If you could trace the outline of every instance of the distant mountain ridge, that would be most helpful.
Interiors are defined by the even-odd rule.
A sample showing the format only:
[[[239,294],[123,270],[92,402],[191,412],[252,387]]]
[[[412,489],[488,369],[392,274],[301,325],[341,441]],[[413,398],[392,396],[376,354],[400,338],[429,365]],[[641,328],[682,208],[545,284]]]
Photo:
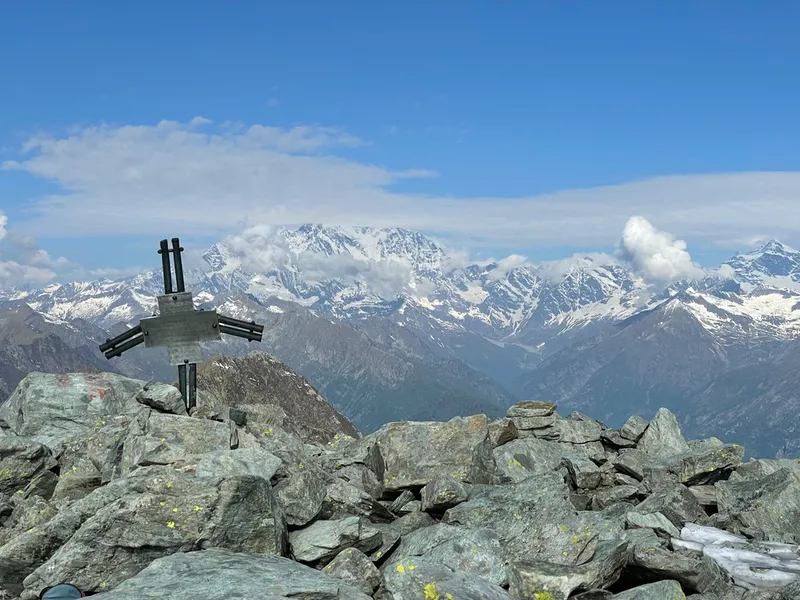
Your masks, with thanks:
[[[308,224],[295,229],[279,228],[267,238],[214,244],[204,255],[202,268],[187,269],[187,280],[200,304],[231,314],[266,316],[277,333],[265,348],[305,376],[359,427],[368,430],[388,414],[369,413],[387,390],[402,390],[392,403],[411,401],[418,383],[425,380],[423,397],[433,399],[446,393],[468,397],[473,409],[494,410],[516,398],[542,397],[610,419],[656,402],[678,411],[694,409],[708,389],[721,389],[719,379],[729,372],[763,373],[760,365],[793,352],[800,320],[800,252],[773,240],[753,251],[737,254],[701,280],[683,281],[655,291],[618,260],[592,255],[540,266],[512,258],[495,261],[467,261],[417,231],[361,227],[331,227]],[[152,313],[162,284],[159,270],[120,280],[54,285],[41,290],[0,292],[0,301],[9,306],[25,303],[54,320],[83,322],[108,330]],[[365,354],[336,352],[336,336],[355,339]],[[771,442],[747,444],[769,454],[778,451]],[[713,431],[694,431],[695,421],[687,419],[687,432],[709,436]],[[745,394],[728,401],[747,405],[753,398]],[[391,419],[403,419],[403,406],[395,407]],[[713,427],[730,429],[735,423],[716,423]],[[373,366],[359,376],[359,363]],[[421,400],[410,414],[434,400]],[[238,352],[235,342],[225,347]]]

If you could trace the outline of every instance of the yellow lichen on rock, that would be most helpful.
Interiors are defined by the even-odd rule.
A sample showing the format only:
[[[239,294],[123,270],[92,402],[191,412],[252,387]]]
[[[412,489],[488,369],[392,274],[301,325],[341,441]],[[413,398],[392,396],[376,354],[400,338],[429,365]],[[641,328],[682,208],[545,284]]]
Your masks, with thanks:
[[[424,587],[425,600],[440,600],[440,596],[437,590],[436,582],[431,582]]]

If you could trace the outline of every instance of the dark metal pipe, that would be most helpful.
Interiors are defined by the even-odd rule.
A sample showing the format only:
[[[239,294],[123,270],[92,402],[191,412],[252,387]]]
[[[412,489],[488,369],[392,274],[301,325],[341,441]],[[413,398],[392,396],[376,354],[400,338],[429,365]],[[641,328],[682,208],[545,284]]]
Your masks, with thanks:
[[[263,332],[264,326],[255,323],[231,318],[223,315],[219,315],[218,318],[219,322],[222,324],[238,327],[244,329],[255,332]]]
[[[246,331],[229,327],[225,325],[219,325],[219,329],[220,333],[222,333],[238,337],[247,339],[250,341],[255,341],[259,342],[262,341],[262,333],[254,333],[250,331]]]
[[[119,335],[112,339],[107,340],[107,341],[99,346],[100,351],[104,352],[116,346],[130,338],[139,334],[142,332],[141,326],[137,324],[137,326]]]
[[[189,369],[188,380],[188,401],[187,412],[190,412],[196,406],[197,390],[197,365],[193,363],[188,365]]]
[[[173,292],[170,260],[169,255],[168,241],[165,239],[160,241],[160,247],[159,254],[161,254],[165,294],[170,294]]]
[[[144,342],[144,336],[138,336],[125,343],[105,352],[105,357],[109,359],[120,355],[126,351]]]
[[[179,389],[184,401],[185,406],[187,403],[187,392],[186,369],[186,365],[178,365],[178,381]]]
[[[175,268],[175,279],[177,288],[177,292],[185,292],[185,286],[181,252],[184,249],[180,247],[179,238],[172,238],[172,249]]]

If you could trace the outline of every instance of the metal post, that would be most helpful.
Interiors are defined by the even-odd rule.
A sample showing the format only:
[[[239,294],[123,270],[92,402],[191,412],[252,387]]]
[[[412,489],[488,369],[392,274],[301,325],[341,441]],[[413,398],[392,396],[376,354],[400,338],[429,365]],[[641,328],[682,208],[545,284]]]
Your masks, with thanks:
[[[175,279],[177,288],[177,292],[185,292],[184,274],[183,269],[181,253],[183,249],[180,247],[179,238],[172,238],[172,250],[175,267]]]
[[[166,239],[160,241],[160,247],[159,254],[161,254],[164,283],[165,294],[169,294],[173,293],[172,284],[171,267],[170,263],[168,243]]]
[[[186,369],[186,365],[178,365],[178,381],[179,389],[183,398],[185,406],[187,403],[187,392]]]
[[[197,372],[197,366],[195,363],[191,363],[187,366],[189,367],[188,376],[188,397],[187,412],[191,413],[191,410],[196,407],[197,380],[196,376]]]

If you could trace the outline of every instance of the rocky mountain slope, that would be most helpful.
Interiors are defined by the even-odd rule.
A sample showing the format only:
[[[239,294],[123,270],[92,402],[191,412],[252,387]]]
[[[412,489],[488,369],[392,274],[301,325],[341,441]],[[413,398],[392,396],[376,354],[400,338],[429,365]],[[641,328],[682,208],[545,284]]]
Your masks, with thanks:
[[[176,388],[107,374],[31,375],[25,377],[0,412],[10,428],[0,430],[0,598],[33,600],[44,586],[68,580],[101,600],[118,600],[167,594],[172,598],[315,598],[319,600],[507,600],[511,599],[586,600],[792,600],[800,595],[800,463],[788,459],[741,461],[745,449],[713,439],[686,441],[673,414],[661,408],[650,422],[633,415],[617,430],[577,413],[561,417],[552,403],[516,403],[501,420],[475,415],[442,422],[396,422],[358,440],[341,434],[326,444],[305,440],[263,419],[264,412],[244,410],[238,425],[201,404],[195,416],[187,416]]]
[[[261,351],[254,351],[241,358],[216,356],[198,367],[197,374],[198,393],[210,395],[218,406],[238,409],[246,414],[258,414],[260,419],[267,420],[293,434],[318,443],[327,443],[340,433],[354,437],[360,437],[358,430],[346,418],[333,408],[310,383],[273,357]]]
[[[795,352],[800,314],[800,253],[773,240],[753,252],[738,254],[702,280],[678,282],[663,290],[652,289],[612,257],[588,256],[536,266],[514,257],[496,261],[467,261],[419,233],[398,229],[343,228],[308,225],[295,229],[279,229],[270,236],[214,244],[186,277],[202,306],[269,323],[262,348],[303,375],[362,431],[371,431],[388,421],[404,419],[443,419],[472,412],[495,414],[519,398],[551,399],[614,423],[632,411],[664,404],[679,413],[691,435],[730,434],[763,456],[800,456],[787,428],[767,427],[758,407],[782,404],[795,414],[800,407],[788,384],[772,379],[783,372],[770,366]],[[40,290],[0,292],[0,301],[11,307],[25,302],[50,320],[116,331],[151,313],[162,282],[156,271],[124,280],[56,285]],[[135,350],[114,366],[130,376],[168,380],[173,376],[158,353]],[[235,342],[208,348],[208,353],[245,354],[245,346]],[[736,391],[732,382],[748,377]]]
[[[27,373],[34,371],[59,372],[82,370],[88,368],[109,369],[107,365],[82,333],[74,327],[50,320],[44,315],[33,310],[25,304],[15,308],[0,310],[0,399],[5,400]]]

